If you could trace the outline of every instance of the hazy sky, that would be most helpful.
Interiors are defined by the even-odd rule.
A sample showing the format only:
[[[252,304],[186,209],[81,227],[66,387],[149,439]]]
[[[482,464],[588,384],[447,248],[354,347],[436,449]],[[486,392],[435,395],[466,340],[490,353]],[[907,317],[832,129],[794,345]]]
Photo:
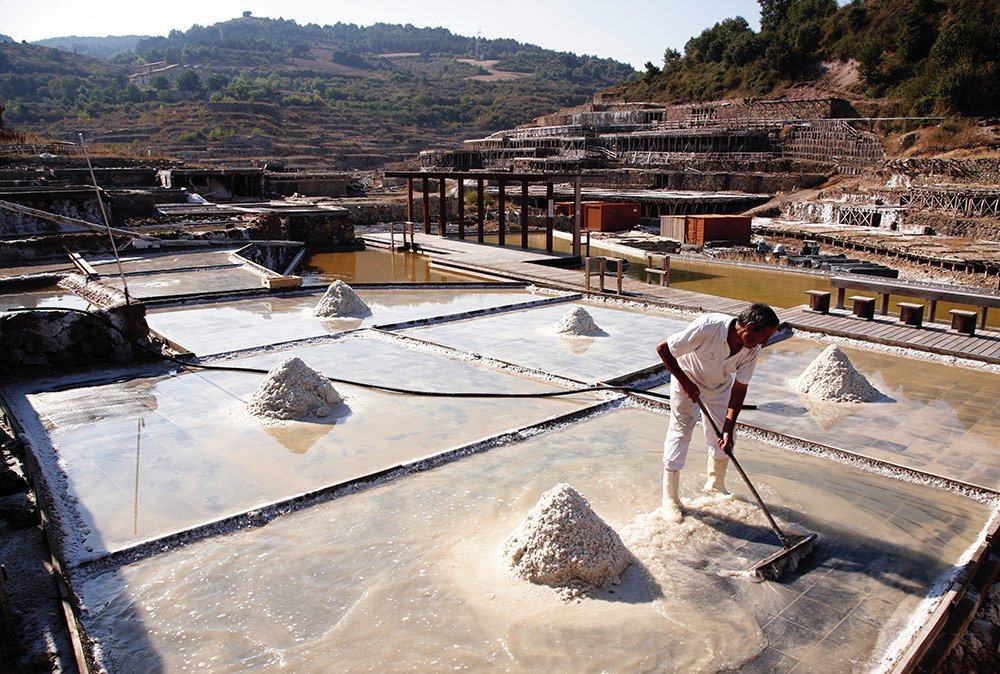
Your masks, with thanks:
[[[410,23],[419,27],[444,27],[459,35],[510,38],[555,50],[615,58],[641,69],[647,60],[662,66],[663,51],[669,46],[682,51],[686,40],[722,19],[739,15],[747,19],[755,31],[759,26],[759,7],[755,0],[496,0],[492,2],[447,2],[439,0],[287,0],[278,1],[244,0],[236,2],[229,0],[129,0],[0,0],[0,33],[21,41],[65,36],[164,35],[173,29],[186,30],[195,24],[205,26],[239,16],[248,10],[258,17],[293,19],[299,24],[314,23],[323,25],[341,22],[368,25],[375,23]]]

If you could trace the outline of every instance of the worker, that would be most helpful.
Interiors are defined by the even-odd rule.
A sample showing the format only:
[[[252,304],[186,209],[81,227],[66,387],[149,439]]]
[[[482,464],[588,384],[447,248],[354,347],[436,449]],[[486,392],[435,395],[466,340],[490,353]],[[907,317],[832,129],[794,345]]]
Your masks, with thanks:
[[[658,345],[655,349],[671,375],[669,427],[664,441],[663,512],[676,522],[682,521],[683,512],[679,496],[680,471],[684,465],[695,425],[702,414],[697,401],[703,404],[722,433],[721,445],[710,423],[702,417],[702,423],[708,448],[708,477],[704,488],[706,492],[726,493],[724,481],[728,463],[727,453],[733,451],[736,423],[761,349],[776,332],[779,320],[773,309],[764,303],[754,303],[735,318],[719,313],[705,314]]]

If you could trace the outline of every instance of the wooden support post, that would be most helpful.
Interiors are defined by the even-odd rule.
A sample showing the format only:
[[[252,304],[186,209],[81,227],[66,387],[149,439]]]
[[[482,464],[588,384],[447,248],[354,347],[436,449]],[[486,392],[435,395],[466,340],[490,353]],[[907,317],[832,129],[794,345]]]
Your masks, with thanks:
[[[983,306],[980,308],[979,329],[984,331],[986,328],[987,317],[988,307]]]
[[[447,208],[446,185],[446,181],[442,176],[439,180],[439,235],[442,237],[446,236],[447,230]]]
[[[413,189],[413,178],[408,176],[407,181],[407,222],[413,222],[414,218]]]
[[[498,208],[498,242],[501,246],[505,245],[506,211],[505,213],[506,205],[505,192],[506,182],[503,178],[499,178],[499,185]]]
[[[485,218],[484,195],[484,178],[477,178],[477,239],[480,243],[484,242],[484,222]]]
[[[846,288],[836,288],[836,297],[835,308],[840,309],[844,309],[845,307],[844,303],[846,292]]]
[[[554,201],[553,184],[549,181],[546,185],[546,206],[547,210],[546,223],[546,251],[550,253],[553,252],[554,211]]]
[[[458,201],[457,205],[458,213],[458,236],[460,240],[464,240],[465,236],[465,200],[464,179],[460,176],[457,180]]]
[[[572,241],[572,256],[580,256],[580,239],[582,215],[581,202],[581,176],[576,176],[574,183],[574,223]]]
[[[529,204],[528,197],[529,187],[529,183],[527,179],[523,179],[521,189],[521,247],[525,249],[528,247]]]
[[[879,314],[884,316],[888,314],[889,303],[890,293],[883,293],[879,292],[877,294],[879,298]]]
[[[422,187],[423,201],[422,208],[422,212],[424,229],[424,233],[428,235],[430,234],[430,222],[429,199],[429,178],[423,178]]]
[[[928,315],[928,323],[934,323],[937,306],[937,300],[931,299],[929,300]]]

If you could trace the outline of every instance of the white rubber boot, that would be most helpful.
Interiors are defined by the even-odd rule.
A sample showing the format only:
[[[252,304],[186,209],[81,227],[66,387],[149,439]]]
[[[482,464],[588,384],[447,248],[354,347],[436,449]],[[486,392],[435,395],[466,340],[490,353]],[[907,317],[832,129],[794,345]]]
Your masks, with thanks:
[[[724,481],[729,462],[728,458],[716,459],[710,452],[708,456],[707,479],[704,489],[705,492],[714,493],[729,494],[725,487]]]
[[[680,471],[663,470],[663,489],[662,510],[665,518],[675,523],[679,523],[683,521],[683,510],[679,496],[679,489]]]

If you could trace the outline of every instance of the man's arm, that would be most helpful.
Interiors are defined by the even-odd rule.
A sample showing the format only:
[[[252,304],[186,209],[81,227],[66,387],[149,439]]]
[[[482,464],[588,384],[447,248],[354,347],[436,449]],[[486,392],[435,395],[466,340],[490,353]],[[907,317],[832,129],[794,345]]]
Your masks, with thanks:
[[[748,385],[735,380],[732,387],[725,421],[722,428],[723,438],[723,443],[722,447],[725,452],[731,452],[734,446],[736,422],[746,396]]]
[[[656,347],[657,353],[660,357],[666,368],[677,381],[681,387],[692,401],[698,401],[700,397],[700,389],[683,371],[676,359],[671,352],[667,341],[665,340]]]

